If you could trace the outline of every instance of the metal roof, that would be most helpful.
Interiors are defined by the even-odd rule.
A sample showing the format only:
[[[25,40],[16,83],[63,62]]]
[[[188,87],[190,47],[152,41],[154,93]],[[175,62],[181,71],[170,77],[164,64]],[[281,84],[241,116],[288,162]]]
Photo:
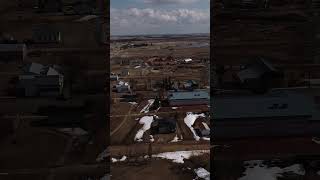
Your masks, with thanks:
[[[190,99],[209,99],[209,94],[207,90],[196,90],[192,91],[179,91],[175,92],[173,91],[168,93],[168,98],[169,100],[173,100]]]
[[[215,96],[213,100],[213,119],[239,119],[267,117],[278,117],[301,116],[312,116],[314,108],[312,98],[298,93],[290,92],[285,92],[281,93],[273,93],[262,95],[248,95],[236,96],[238,95],[230,96]]]
[[[26,49],[26,45],[24,44],[0,44],[0,52],[15,51],[13,52],[18,51],[22,51]]]

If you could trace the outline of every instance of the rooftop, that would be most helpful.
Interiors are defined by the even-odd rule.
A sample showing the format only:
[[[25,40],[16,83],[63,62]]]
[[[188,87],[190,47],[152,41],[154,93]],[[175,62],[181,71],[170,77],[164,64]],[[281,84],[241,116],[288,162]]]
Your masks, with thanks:
[[[193,91],[169,91],[168,96],[169,100],[173,100],[190,99],[210,99],[209,94],[207,90],[195,90]]]

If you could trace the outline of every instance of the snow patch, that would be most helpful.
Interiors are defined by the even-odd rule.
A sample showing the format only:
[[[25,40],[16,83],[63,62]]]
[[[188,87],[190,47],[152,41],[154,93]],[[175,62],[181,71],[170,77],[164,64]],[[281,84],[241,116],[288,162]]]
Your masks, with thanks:
[[[193,60],[190,58],[188,58],[183,60],[186,62],[191,62]]]
[[[139,103],[135,102],[128,102],[133,105],[137,105]]]
[[[153,104],[155,100],[154,99],[150,99],[149,101],[148,99],[148,104],[139,112],[142,113],[148,113],[149,111],[149,109]]]
[[[198,141],[200,140],[200,138],[196,133],[193,127],[193,125],[195,121],[198,117],[205,117],[204,113],[200,114],[194,114],[191,112],[187,112],[187,114],[185,118],[184,119],[185,124],[187,125],[193,134],[195,140]]]
[[[173,140],[170,141],[171,143],[176,142],[182,141],[178,138],[177,133],[176,135],[173,139]],[[181,135],[181,137],[182,137],[182,136]]]
[[[206,137],[202,137],[203,141],[204,140],[210,141],[210,138]]]
[[[172,107],[173,110],[178,109],[178,107]]]
[[[282,169],[278,167],[268,167],[265,165],[264,165],[262,160],[255,160],[251,161],[244,162],[250,165],[247,167],[245,173],[244,171],[245,176],[242,177],[237,180],[255,180],[259,179],[260,180],[277,180],[278,177],[282,177],[283,172],[284,173],[289,172],[300,175],[304,175],[305,173],[304,169],[301,168],[301,165],[297,164],[295,164],[293,165]]]
[[[140,125],[141,124],[143,124],[143,127],[140,129],[139,129],[134,138],[134,142],[135,141],[141,142],[142,140],[142,139],[144,132],[145,132],[150,129],[151,125],[152,121],[153,123],[153,118],[155,117],[151,116],[145,116],[143,117],[139,120]]]
[[[202,168],[197,168],[199,169],[194,169],[194,171],[197,175],[198,177],[206,180],[210,180],[210,171],[209,173],[206,169]]]
[[[150,137],[150,142],[154,142],[155,141],[153,135],[148,136]]]
[[[173,160],[173,162],[178,163],[184,163],[184,159],[188,159],[193,156],[197,156],[211,152],[208,150],[196,150],[192,151],[185,151],[167,152],[154,155],[152,155],[152,157],[156,157],[166,159]]]
[[[206,130],[210,130],[210,127],[206,124],[208,123],[203,122],[202,123],[204,126]]]
[[[118,162],[122,162],[126,160],[128,158],[125,156],[121,156],[123,157],[119,159],[113,158],[111,158],[112,163]]]

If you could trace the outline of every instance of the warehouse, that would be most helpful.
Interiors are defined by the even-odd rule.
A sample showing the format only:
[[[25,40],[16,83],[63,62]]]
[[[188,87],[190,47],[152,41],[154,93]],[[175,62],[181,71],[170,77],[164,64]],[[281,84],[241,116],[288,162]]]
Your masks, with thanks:
[[[213,131],[215,138],[235,138],[244,137],[267,136],[283,136],[319,134],[320,123],[319,112],[315,109],[315,105],[312,98],[295,92],[277,91],[279,92],[272,92],[262,95],[219,95],[215,96],[212,109],[214,113],[213,120],[215,124]]]
[[[169,91],[168,93],[168,97],[169,105],[172,106],[181,106],[194,105],[198,105],[209,104],[209,93],[205,90],[196,90],[192,91]]]

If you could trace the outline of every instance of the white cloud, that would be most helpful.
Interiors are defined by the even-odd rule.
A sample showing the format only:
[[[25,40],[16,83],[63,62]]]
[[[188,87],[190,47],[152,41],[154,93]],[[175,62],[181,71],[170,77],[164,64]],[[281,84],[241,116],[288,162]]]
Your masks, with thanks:
[[[199,2],[201,0],[144,0],[145,3],[160,4],[186,4]]]
[[[140,9],[138,8],[120,9],[111,8],[111,18],[110,16],[111,24],[111,33],[115,32],[124,31],[131,31],[126,34],[136,31],[139,33],[139,30],[141,34],[148,32],[153,31],[157,28],[157,34],[160,30],[164,33],[170,29],[174,29],[181,28],[179,29],[189,28],[194,25],[198,25],[202,26],[209,27],[210,19],[210,14],[209,10],[181,9],[168,10],[148,8]]]

